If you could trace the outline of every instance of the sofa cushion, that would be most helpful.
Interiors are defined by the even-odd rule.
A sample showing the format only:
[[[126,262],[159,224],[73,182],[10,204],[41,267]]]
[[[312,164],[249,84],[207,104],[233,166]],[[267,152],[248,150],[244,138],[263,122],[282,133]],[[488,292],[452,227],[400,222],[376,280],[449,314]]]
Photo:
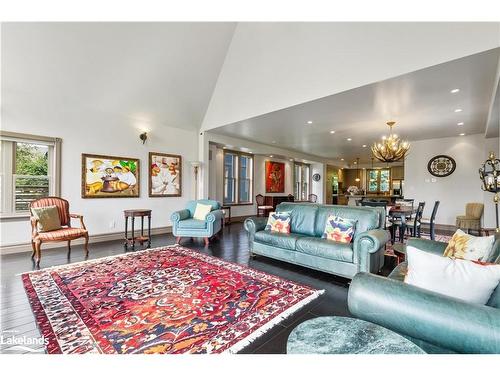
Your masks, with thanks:
[[[321,205],[318,209],[315,228],[315,237],[321,237],[325,228],[325,224],[328,216],[333,215],[348,219],[357,221],[356,226],[356,235],[372,229],[376,229],[380,227],[380,223],[379,210],[374,207],[358,207],[334,205]]]
[[[207,225],[206,221],[204,220],[190,219],[185,219],[187,220],[182,220],[178,222],[178,228],[189,229],[205,229]]]
[[[61,223],[57,207],[55,206],[47,206],[43,207],[39,207],[31,208],[32,213],[34,217],[38,220],[38,232],[47,232],[60,229],[61,227]]]
[[[315,227],[316,215],[318,208],[318,206],[314,204],[283,203],[282,203],[276,207],[276,212],[290,212],[291,218],[291,232],[305,235],[310,236],[315,236]],[[322,229],[324,229],[324,220]]]
[[[347,262],[353,262],[353,255],[352,244],[335,242],[315,237],[304,237],[297,240],[296,247],[296,251],[311,255],[329,259]]]
[[[287,233],[272,232],[267,230],[255,232],[255,241],[261,243],[268,245],[290,250],[295,250],[297,240],[304,236],[297,234],[291,233],[285,234]]]
[[[290,228],[290,222],[291,218],[289,212],[270,212],[267,223],[265,229],[273,232],[286,233],[290,233],[291,229]]]
[[[329,240],[334,241],[345,243],[351,243],[354,236],[355,231],[356,221],[342,218],[334,215],[329,215],[325,225],[324,234],[323,232],[322,238]]]

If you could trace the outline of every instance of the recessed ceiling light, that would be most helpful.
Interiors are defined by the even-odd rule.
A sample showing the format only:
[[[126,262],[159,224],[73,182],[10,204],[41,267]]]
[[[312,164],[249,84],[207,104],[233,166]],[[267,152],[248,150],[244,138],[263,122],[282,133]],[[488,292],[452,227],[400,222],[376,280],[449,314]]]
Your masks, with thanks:
[[[310,124],[314,123],[310,120],[306,122],[308,123],[306,124]]]
[[[458,108],[453,111],[456,113],[462,112],[462,109],[460,108]]]
[[[465,136],[465,133],[460,133],[459,136]]]
[[[223,149],[224,149],[228,148],[224,146]]]
[[[273,140],[272,143],[275,144],[276,144],[276,141]]]
[[[253,152],[251,151],[248,152],[251,154],[253,154]]]
[[[452,94],[457,93],[461,90],[460,89],[456,88],[454,89],[453,89],[450,91]]]
[[[331,130],[330,133],[331,134],[335,134],[335,130]]]
[[[361,146],[364,148],[366,148],[368,146],[365,144]]]
[[[464,125],[464,122],[458,122],[457,125],[460,126]]]
[[[344,161],[344,158],[339,159],[342,161]]]
[[[268,156],[271,158],[273,158],[273,155]]]
[[[293,162],[295,160],[293,159],[288,159]]]
[[[352,141],[352,138],[347,138],[347,141]]]

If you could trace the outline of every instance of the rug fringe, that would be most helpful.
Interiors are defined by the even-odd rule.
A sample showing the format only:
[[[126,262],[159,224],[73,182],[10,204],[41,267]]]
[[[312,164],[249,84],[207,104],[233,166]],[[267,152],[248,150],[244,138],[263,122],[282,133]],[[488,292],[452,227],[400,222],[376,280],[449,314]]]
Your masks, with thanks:
[[[63,264],[40,269],[38,270],[29,271],[16,274],[15,276],[21,276],[24,274],[30,274],[38,272],[47,271],[57,269],[63,267],[71,267],[79,265],[84,263],[88,264],[92,264],[96,262],[100,262],[104,260],[122,257],[149,251],[167,248],[178,247],[182,245],[176,244],[170,245],[162,246],[154,248],[149,248],[126,253],[122,254],[118,254],[105,257],[69,263],[70,264]]]
[[[325,290],[316,290],[313,294],[299,302],[271,320],[242,340],[238,342],[222,353],[225,354],[236,354],[244,348],[260,337],[272,328],[290,316],[304,306],[311,302],[317,298],[325,292]]]

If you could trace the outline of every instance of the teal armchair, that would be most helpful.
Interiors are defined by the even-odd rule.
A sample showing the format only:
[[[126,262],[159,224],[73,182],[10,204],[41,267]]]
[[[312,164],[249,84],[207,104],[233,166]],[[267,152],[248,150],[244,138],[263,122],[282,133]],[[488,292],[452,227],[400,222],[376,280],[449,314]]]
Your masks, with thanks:
[[[204,238],[205,242],[205,246],[209,244],[209,239],[219,232],[222,227],[222,221],[224,216],[218,201],[203,199],[205,200],[199,200],[189,201],[185,209],[172,213],[171,217],[173,234],[176,238],[176,243],[179,243],[182,237],[193,237]],[[206,216],[205,220],[198,220],[193,218],[197,203],[212,205],[212,211]]]
[[[403,261],[387,278],[367,273],[359,273],[353,279],[349,288],[348,301],[349,310],[355,317],[378,324],[407,337],[429,353],[500,353],[500,284],[495,290],[486,305],[472,304],[404,283],[404,278],[407,268],[407,263]],[[408,244],[422,250],[437,254],[443,254],[446,243],[421,239],[410,239]],[[496,239],[493,253],[487,261],[499,263],[500,239]]]

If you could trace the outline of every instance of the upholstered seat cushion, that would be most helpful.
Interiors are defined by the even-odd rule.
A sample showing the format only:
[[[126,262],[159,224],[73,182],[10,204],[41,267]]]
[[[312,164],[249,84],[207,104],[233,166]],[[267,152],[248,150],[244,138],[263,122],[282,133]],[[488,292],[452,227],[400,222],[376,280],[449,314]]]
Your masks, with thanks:
[[[464,215],[462,215],[456,217],[456,226],[457,228],[468,229],[479,230],[481,227],[481,220],[480,218],[468,217]]]
[[[295,250],[297,240],[303,237],[302,235],[298,234],[290,233],[286,233],[272,232],[267,230],[263,230],[255,233],[255,241],[268,245],[290,250]]]
[[[47,232],[40,233],[34,238],[43,241],[61,241],[74,239],[83,236],[87,233],[87,230],[80,228],[64,228],[56,230]]]
[[[353,252],[351,243],[343,243],[315,237],[305,237],[297,240],[296,247],[296,251],[311,255],[329,259],[353,263]]]
[[[181,220],[177,223],[178,228],[189,229],[205,229],[208,223],[204,220],[190,219],[184,219],[186,220]]]

